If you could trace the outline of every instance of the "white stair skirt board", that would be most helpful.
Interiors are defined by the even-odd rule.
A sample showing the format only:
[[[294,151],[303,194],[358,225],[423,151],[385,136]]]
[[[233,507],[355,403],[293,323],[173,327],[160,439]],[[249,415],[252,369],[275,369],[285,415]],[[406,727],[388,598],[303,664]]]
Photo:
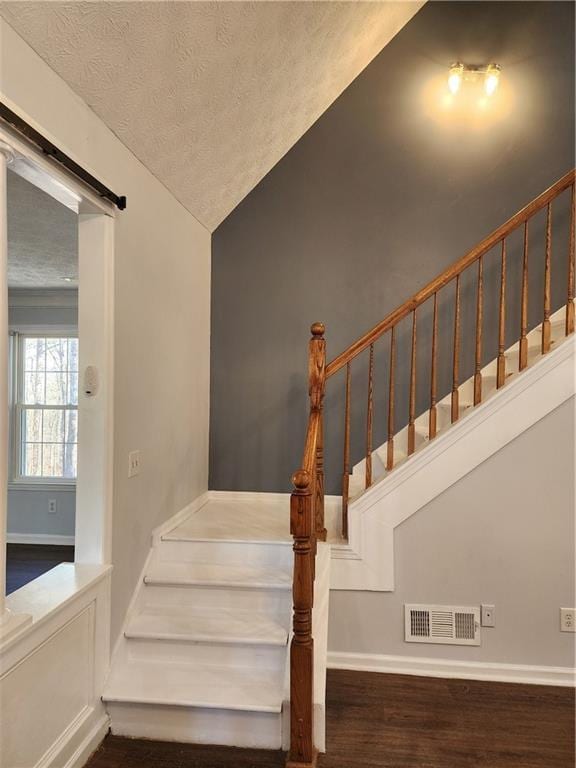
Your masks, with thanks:
[[[470,407],[472,379],[459,387],[463,415],[453,426],[445,421],[445,427],[433,441],[423,440],[420,450],[389,472],[376,479],[373,485],[349,504],[349,541],[332,547],[331,589],[381,591],[394,591],[394,529],[408,518],[572,396],[575,392],[575,335],[564,338],[564,308],[553,316],[553,350],[543,356],[539,353],[541,334],[540,327],[528,334],[530,352],[529,367],[520,374],[508,376],[505,386],[498,390],[484,387],[484,400],[481,405]],[[517,345],[507,352],[507,371],[513,370],[513,359],[517,352]],[[495,361],[483,370],[490,383]],[[362,478],[363,466],[356,465],[354,478]],[[449,397],[440,403],[440,411],[449,409]],[[416,421],[419,428],[428,418],[427,412]],[[374,452],[384,455],[385,445]]]
[[[292,608],[292,540],[289,534],[289,514],[282,497],[278,506],[214,498],[207,494],[153,533],[153,546],[127,616],[122,636],[115,650],[112,667],[103,695],[110,717],[113,734],[199,743],[278,749],[285,743],[289,696],[287,676]],[[327,647],[329,547],[319,547],[315,626],[316,675],[315,692],[317,747],[324,749],[325,676]]]
[[[328,668],[395,674],[503,682],[574,687],[576,683],[576,669],[567,667],[539,666],[465,661],[406,656],[371,654],[362,654],[331,651],[328,655]]]

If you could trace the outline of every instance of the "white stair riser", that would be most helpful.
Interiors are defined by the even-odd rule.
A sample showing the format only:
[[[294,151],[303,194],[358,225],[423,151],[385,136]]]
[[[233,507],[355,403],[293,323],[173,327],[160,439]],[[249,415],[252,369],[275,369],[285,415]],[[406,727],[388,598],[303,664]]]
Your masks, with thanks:
[[[240,643],[194,642],[157,639],[144,639],[127,637],[127,652],[129,661],[149,661],[180,662],[201,667],[211,666],[222,667],[255,667],[268,669],[273,673],[283,669],[283,661],[286,656],[286,646]]]
[[[152,705],[132,703],[128,704],[109,702],[107,708],[111,718],[111,730],[114,735],[191,743],[226,745],[250,748],[280,749],[282,744],[281,731],[281,714],[205,708]]]
[[[219,564],[228,565],[244,565],[248,563],[252,566],[274,567],[291,575],[293,567],[293,552],[291,543],[283,544],[257,543],[218,541],[206,541],[162,540],[155,554],[155,562],[162,561],[174,561]]]
[[[408,449],[408,430],[406,426],[398,433],[394,437],[394,448],[396,455],[400,452],[407,455]],[[415,449],[418,450],[426,441],[426,437],[416,429],[415,436]]]
[[[252,610],[256,612],[264,612],[269,615],[282,617],[290,613],[292,595],[290,589],[251,589],[222,587],[150,585],[146,584],[142,593],[144,606],[194,606],[198,608],[209,607],[216,607],[225,609]]]

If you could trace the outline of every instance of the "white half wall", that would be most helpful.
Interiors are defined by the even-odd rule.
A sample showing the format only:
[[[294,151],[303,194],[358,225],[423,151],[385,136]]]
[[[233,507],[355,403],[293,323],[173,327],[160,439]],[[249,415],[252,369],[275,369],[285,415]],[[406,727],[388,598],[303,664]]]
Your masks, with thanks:
[[[398,526],[394,538],[396,580],[394,592],[332,591],[330,604],[329,665],[428,674],[468,676],[535,681],[567,679],[574,666],[576,634],[560,632],[560,607],[576,606],[574,561],[575,531],[574,466],[574,400],[573,396]],[[404,643],[404,603],[416,603],[478,606],[483,603],[495,605],[495,628],[482,628],[480,647]]]
[[[114,469],[112,547],[113,574],[112,639],[117,634],[150,545],[151,531],[207,489],[208,467],[210,260],[210,234],[142,165],[87,106],[4,21],[0,19],[0,96],[5,102],[117,194],[127,195],[127,209],[115,218],[115,298]],[[128,452],[139,449],[142,467],[138,477],[127,479]]]
[[[110,566],[62,564],[8,596],[6,606],[18,615],[27,610],[31,615],[31,623],[0,648],[0,707],[2,718],[0,746],[0,765],[4,768],[81,768],[107,732],[110,723],[100,697],[109,664]]]

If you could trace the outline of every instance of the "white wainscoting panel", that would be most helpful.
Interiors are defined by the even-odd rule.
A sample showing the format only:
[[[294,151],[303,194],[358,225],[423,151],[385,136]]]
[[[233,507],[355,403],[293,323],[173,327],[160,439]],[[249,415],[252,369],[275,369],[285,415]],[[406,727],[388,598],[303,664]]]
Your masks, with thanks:
[[[21,610],[24,606],[33,618],[32,624],[0,647],[0,715],[2,722],[2,737],[0,741],[0,765],[4,768],[80,768],[108,730],[108,719],[100,698],[109,661],[110,567],[62,564],[9,596],[7,603]]]

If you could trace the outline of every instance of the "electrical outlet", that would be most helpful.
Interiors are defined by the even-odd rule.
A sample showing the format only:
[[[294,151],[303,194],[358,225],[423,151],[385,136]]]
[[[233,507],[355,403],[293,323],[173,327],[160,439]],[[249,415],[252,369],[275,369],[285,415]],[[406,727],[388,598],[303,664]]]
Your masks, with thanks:
[[[576,608],[560,608],[560,630],[563,632],[576,632]]]
[[[56,514],[57,510],[57,503],[55,499],[49,499],[48,502],[48,513],[51,514]]]
[[[140,470],[140,455],[139,450],[129,452],[128,478],[134,477],[139,474]]]
[[[481,604],[481,626],[486,627],[495,627],[495,605]]]

